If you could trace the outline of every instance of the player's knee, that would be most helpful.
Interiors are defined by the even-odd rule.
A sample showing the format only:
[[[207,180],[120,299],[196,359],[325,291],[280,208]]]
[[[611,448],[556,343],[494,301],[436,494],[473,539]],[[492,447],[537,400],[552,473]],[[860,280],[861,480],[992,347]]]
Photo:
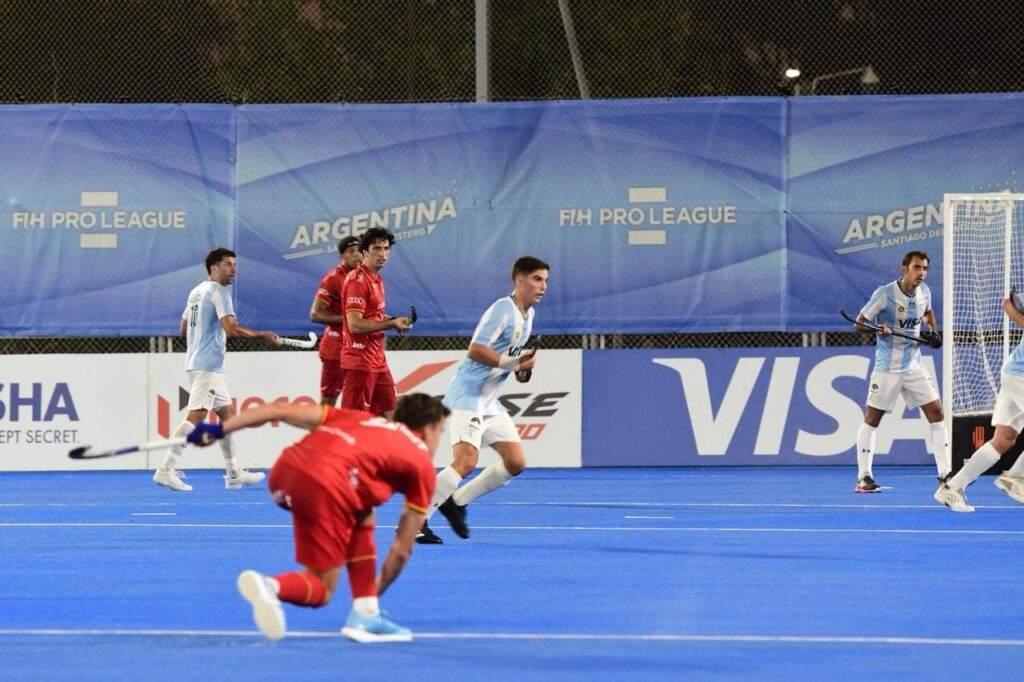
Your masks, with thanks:
[[[525,456],[520,456],[518,457],[512,457],[507,459],[504,463],[506,469],[511,476],[518,476],[526,467]]]

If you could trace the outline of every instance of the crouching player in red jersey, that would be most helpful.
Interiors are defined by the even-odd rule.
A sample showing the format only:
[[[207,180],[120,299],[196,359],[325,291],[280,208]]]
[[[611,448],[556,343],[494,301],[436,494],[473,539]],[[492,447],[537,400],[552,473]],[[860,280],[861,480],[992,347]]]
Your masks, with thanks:
[[[358,642],[410,641],[411,631],[390,621],[379,607],[378,598],[400,574],[411,555],[415,538],[421,527],[436,484],[432,458],[449,412],[437,399],[423,394],[410,394],[398,401],[392,422],[362,411],[310,405],[270,404],[246,411],[220,424],[200,424],[188,440],[203,446],[236,430],[277,420],[311,431],[302,440],[285,449],[272,468],[268,480],[274,502],[292,513],[296,560],[304,569],[267,577],[253,570],[242,571],[237,580],[239,592],[252,605],[255,624],[269,640],[279,640],[286,631],[281,601],[308,607],[326,606],[335,590],[342,566],[346,566],[353,602],[342,634]],[[405,495],[405,502],[391,547],[376,576],[375,509],[395,492]]]

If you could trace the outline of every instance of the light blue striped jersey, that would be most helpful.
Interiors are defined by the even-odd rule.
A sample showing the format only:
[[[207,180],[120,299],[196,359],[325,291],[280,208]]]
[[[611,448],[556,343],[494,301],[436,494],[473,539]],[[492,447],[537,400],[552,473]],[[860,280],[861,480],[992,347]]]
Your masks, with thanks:
[[[211,280],[207,280],[198,285],[190,292],[187,304],[182,316],[186,323],[187,337],[186,370],[202,370],[222,373],[224,369],[224,359],[226,348],[226,334],[219,321],[223,316],[235,316],[229,288]]]
[[[922,318],[931,308],[931,293],[927,285],[922,282],[913,296],[909,296],[903,292],[897,280],[889,284],[878,287],[865,307],[860,311],[860,315],[874,324],[887,326],[895,331],[916,335],[920,333]],[[921,366],[922,360],[918,342],[890,335],[886,336],[877,333],[876,342],[875,371],[895,373],[904,373]]]
[[[486,416],[500,414],[505,410],[497,399],[498,390],[510,374],[508,370],[485,365],[467,356],[462,362],[447,387],[443,402],[450,409],[470,410]],[[525,317],[511,296],[506,296],[492,304],[483,315],[474,332],[471,343],[485,346],[500,354],[506,353],[514,357],[520,355],[532,331],[535,308],[530,309]]]

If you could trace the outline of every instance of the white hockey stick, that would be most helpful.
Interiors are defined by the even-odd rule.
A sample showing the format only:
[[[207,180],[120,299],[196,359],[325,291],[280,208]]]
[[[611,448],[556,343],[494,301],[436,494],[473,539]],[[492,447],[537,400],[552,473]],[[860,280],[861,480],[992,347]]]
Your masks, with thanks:
[[[99,451],[92,451],[89,445],[82,446],[72,449],[67,455],[72,459],[93,459],[109,457],[151,450],[168,448],[174,446],[183,445],[187,443],[187,439],[183,437],[151,441],[118,449]]]
[[[316,334],[312,332],[309,332],[309,339],[301,341],[279,336],[277,341],[277,345],[283,345],[303,349],[311,349],[316,346],[318,338]]]

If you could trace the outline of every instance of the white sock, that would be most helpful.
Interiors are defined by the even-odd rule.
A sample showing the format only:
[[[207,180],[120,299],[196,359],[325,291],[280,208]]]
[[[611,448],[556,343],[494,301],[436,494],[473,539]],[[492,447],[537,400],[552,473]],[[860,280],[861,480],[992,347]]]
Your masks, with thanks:
[[[1009,470],[1005,474],[1015,477],[1020,477],[1024,476],[1024,453],[1022,453],[1016,460]]]
[[[427,520],[431,517],[439,506],[455,491],[463,479],[454,468],[448,466],[439,473],[436,478],[435,491],[429,508],[427,511]]]
[[[466,505],[483,495],[506,485],[513,477],[507,470],[503,463],[499,461],[487,467],[475,478],[452,495],[453,501],[460,506]]]
[[[866,423],[862,423],[858,431],[856,441],[858,469],[858,480],[868,475],[872,475],[872,465],[875,448],[877,431],[877,427],[870,426]]]
[[[160,466],[161,470],[167,471],[172,469],[176,469],[178,461],[183,450],[184,446],[174,446],[169,448]],[[175,438],[182,437],[186,437],[195,430],[195,425],[187,420],[183,420],[176,428],[172,435]]]
[[[379,605],[379,600],[376,595],[371,597],[362,597],[354,598],[352,603],[353,609],[362,616],[367,617],[377,616],[380,612]]]
[[[223,457],[225,462],[225,470],[229,477],[237,477],[239,470],[236,458],[234,457],[232,445],[232,440],[231,436],[226,436],[218,441],[221,448]]]
[[[948,456],[948,447],[944,422],[930,423],[930,440],[933,450],[934,457],[938,475],[941,478],[946,476],[951,470],[951,465]]]
[[[991,467],[1000,459],[1000,455],[988,441],[980,448],[965,462],[963,468],[946,484],[953,489],[964,489]]]
[[[278,595],[280,590],[279,582],[275,578],[268,576],[263,576],[266,583],[268,587],[274,595]]]

